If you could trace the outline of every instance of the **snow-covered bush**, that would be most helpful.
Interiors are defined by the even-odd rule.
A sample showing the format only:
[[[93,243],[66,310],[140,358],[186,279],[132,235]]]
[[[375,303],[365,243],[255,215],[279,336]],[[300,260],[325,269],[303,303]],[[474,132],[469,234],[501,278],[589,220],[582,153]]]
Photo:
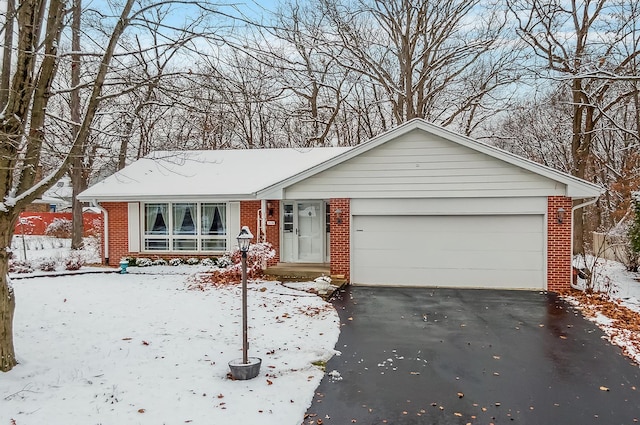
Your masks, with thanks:
[[[8,264],[10,273],[29,273],[33,272],[33,267],[30,261],[24,260],[18,260],[10,259]]]
[[[204,274],[194,277],[188,287],[190,289],[198,289],[203,290],[212,286],[217,286],[230,283],[237,283],[241,281],[242,274],[241,261],[242,254],[238,249],[232,254],[230,259],[226,256],[219,258],[217,262],[219,267],[227,261],[233,261],[233,264],[221,270],[217,270],[212,273]],[[259,243],[251,245],[247,254],[247,276],[251,278],[259,277],[263,273],[263,269],[269,259],[275,257],[275,251],[270,243]]]
[[[189,265],[196,265],[200,263],[200,260],[197,258],[193,257],[186,259],[186,263]]]
[[[229,256],[225,255],[217,259],[216,265],[220,268],[226,268],[234,264],[232,260]]]
[[[216,260],[211,258],[205,258],[199,263],[202,265],[208,267],[215,267],[216,265]]]
[[[58,238],[70,238],[72,233],[72,221],[67,219],[61,218],[55,218],[47,227],[45,231],[45,235]]]
[[[55,271],[57,267],[57,261],[51,258],[45,258],[47,259],[42,259],[37,266],[38,269],[42,271]]]
[[[155,266],[165,266],[168,264],[167,261],[161,258],[160,258],[153,260],[152,264]]]
[[[173,258],[169,260],[169,265],[174,266],[178,266],[182,264],[183,263],[182,259],[178,258]]]
[[[136,266],[141,267],[148,267],[153,265],[153,261],[149,258],[143,257],[141,257],[136,259]]]
[[[251,244],[249,250],[247,253],[247,271],[249,276],[256,276],[262,274],[263,269],[266,265],[267,261],[275,257],[275,251],[270,243],[267,242]],[[233,253],[231,258],[235,266],[240,267],[241,256],[242,254],[237,248]]]
[[[85,263],[84,259],[78,254],[72,253],[71,255],[64,260],[64,264],[65,270],[79,270]]]

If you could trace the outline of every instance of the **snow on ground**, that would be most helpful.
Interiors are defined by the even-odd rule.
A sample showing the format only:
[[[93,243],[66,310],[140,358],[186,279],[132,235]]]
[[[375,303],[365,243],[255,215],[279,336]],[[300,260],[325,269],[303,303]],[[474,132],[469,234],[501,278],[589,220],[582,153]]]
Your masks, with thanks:
[[[70,255],[71,239],[57,238],[47,236],[29,235],[21,236],[13,236],[11,248],[15,259],[24,261],[25,259],[33,263],[37,263],[44,259],[53,259],[58,261],[62,261]],[[82,254],[83,259],[89,264],[93,264],[100,263],[101,259],[100,254],[100,243],[98,239],[93,237],[87,237],[83,239],[84,249],[78,252]]]
[[[565,297],[570,302],[580,308],[588,319],[597,324],[603,331],[611,343],[621,347],[624,354],[640,365],[640,273],[628,272],[622,263],[600,258],[586,257],[587,267],[592,271],[594,290],[595,294],[582,294],[578,292],[574,292]],[[580,281],[580,287],[584,288],[584,281]]]
[[[328,360],[335,353],[333,349],[339,335],[339,319],[332,306],[316,296],[271,282],[255,282],[249,284],[249,355],[263,358],[260,376],[250,381],[228,380],[228,362],[242,357],[241,289],[235,285],[201,291],[185,290],[188,275],[164,274],[120,274],[108,273],[13,280],[17,303],[14,326],[15,348],[20,365],[0,377],[0,425],[83,424],[300,424],[324,373],[311,362]]]

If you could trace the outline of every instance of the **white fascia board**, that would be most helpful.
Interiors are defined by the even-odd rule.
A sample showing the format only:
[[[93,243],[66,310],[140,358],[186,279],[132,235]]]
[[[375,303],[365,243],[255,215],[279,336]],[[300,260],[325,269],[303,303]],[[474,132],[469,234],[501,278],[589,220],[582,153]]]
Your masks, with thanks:
[[[206,202],[223,202],[230,201],[253,200],[257,199],[255,194],[250,194],[242,195],[238,194],[232,195],[211,195],[175,194],[162,196],[154,195],[143,195],[135,196],[131,195],[125,197],[117,195],[107,195],[96,197],[88,197],[80,195],[77,197],[79,201],[87,202],[94,200],[101,202],[173,202],[177,201]]]
[[[285,192],[284,188],[280,187],[270,187],[260,191],[255,194],[257,199],[266,200],[285,200]]]

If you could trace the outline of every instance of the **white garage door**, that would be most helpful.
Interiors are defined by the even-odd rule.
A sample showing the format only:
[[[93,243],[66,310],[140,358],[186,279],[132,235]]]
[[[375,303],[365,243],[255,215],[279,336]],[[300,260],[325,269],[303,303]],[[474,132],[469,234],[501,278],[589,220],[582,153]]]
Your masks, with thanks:
[[[353,217],[352,238],[352,284],[390,285],[522,289],[544,289],[545,251],[543,215],[415,216],[374,216],[361,215]]]

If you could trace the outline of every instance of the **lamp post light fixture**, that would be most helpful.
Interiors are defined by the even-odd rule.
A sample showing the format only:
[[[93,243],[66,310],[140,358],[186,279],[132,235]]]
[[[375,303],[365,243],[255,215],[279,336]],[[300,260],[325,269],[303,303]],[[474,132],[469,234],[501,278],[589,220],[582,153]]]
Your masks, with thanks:
[[[242,359],[239,359],[229,362],[229,365],[233,379],[244,380],[255,378],[259,373],[261,362],[261,358],[251,357],[248,356],[248,333],[247,290],[247,255],[253,235],[247,225],[243,226],[237,238],[238,246],[241,253],[242,287],[242,325],[243,343],[242,345],[243,355]]]

